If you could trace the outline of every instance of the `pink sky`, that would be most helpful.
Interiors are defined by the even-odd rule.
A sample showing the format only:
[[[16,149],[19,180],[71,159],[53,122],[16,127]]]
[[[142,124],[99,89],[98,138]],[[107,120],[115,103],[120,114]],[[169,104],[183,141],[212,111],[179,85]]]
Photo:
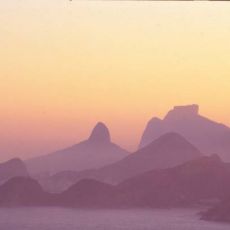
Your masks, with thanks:
[[[36,155],[43,154],[76,143],[86,138],[97,121],[104,121],[110,129],[113,141],[130,150],[134,150],[137,146],[146,123],[152,116],[162,117],[175,105],[191,104],[195,103],[200,105],[200,113],[212,119],[229,125],[230,103],[229,104],[230,88],[229,74],[230,70],[230,13],[230,5],[224,2],[220,4],[215,3],[191,2],[182,3],[176,2],[167,3],[155,2],[98,2],[56,1],[52,0],[28,1],[13,0],[0,2],[0,48],[1,52],[0,63],[1,96],[0,109],[0,159],[7,159],[17,155],[26,158]]]

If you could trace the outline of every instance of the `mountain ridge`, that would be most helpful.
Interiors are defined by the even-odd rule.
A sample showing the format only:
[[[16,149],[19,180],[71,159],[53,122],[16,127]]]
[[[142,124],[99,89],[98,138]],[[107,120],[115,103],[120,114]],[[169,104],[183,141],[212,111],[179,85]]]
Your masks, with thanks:
[[[216,122],[199,114],[199,106],[194,104],[193,105],[181,106],[176,106],[171,110],[167,113],[163,119],[161,119],[154,117],[148,122],[143,133],[139,146],[139,149],[143,147],[160,136],[168,132],[176,132],[180,134],[185,137],[188,141],[200,149],[200,151],[207,155],[216,154],[220,155],[223,160],[230,161],[230,128],[224,124]]]
[[[202,153],[194,146],[188,142],[185,138],[180,135],[176,133],[169,133],[160,137],[147,146],[127,156],[119,161],[113,163],[97,169],[94,169],[77,172],[71,172],[69,171],[57,174],[47,180],[41,180],[41,183],[46,187],[48,191],[56,190],[61,191],[59,189],[63,190],[68,186],[82,179],[87,178],[95,179],[107,183],[114,184],[118,184],[124,180],[134,176],[138,174],[143,173],[150,170],[164,168],[172,167],[183,163],[187,161],[201,157]]]
[[[85,170],[93,168],[98,168],[121,159],[130,153],[119,146],[111,142],[110,134],[108,129],[102,122],[98,122],[92,131],[88,139],[79,143],[55,152],[45,155],[33,158],[26,161],[27,166],[29,170],[32,174],[44,173],[54,174],[60,171],[70,170],[74,170],[78,171]]]

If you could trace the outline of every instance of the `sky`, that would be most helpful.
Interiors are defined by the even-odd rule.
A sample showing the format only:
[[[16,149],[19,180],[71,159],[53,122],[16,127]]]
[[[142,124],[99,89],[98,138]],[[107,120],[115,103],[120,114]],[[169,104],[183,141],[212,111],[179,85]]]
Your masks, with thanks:
[[[230,13],[230,5],[226,2],[128,2],[47,0],[12,0],[0,2],[0,148],[0,160],[6,160],[16,156],[28,158],[68,146],[88,138],[92,128],[99,121],[104,122],[110,130],[113,141],[132,152],[136,149],[147,121],[154,116],[163,117],[175,105],[200,104],[200,114],[230,126]]]

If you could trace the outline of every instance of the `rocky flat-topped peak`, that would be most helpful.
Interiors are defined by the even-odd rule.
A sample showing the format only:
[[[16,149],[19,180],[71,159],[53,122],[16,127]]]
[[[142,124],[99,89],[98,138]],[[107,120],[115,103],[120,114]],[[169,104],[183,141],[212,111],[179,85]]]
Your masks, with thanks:
[[[199,106],[195,104],[191,104],[193,105],[178,106],[174,106],[174,108],[168,112],[168,113],[165,118],[167,121],[167,119],[176,118],[181,118],[195,116],[199,114]]]

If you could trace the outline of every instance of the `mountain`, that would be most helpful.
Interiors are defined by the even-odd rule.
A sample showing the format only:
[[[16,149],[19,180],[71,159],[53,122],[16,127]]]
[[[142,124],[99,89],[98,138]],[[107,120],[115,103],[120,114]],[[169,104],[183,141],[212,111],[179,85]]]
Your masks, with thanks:
[[[72,170],[77,171],[101,167],[119,160],[128,155],[128,152],[117,145],[111,142],[110,135],[108,128],[102,123],[98,123],[93,130],[88,140],[79,143],[75,145],[59,151],[46,155],[37,157],[26,161],[27,166],[30,172],[34,174],[44,172],[52,174],[56,173],[60,171]]]
[[[0,186],[0,206],[28,206],[43,205],[47,205],[51,203],[52,197],[51,195],[43,191],[42,187],[38,184],[38,182],[28,177],[14,177],[7,181],[7,182]]]
[[[109,185],[104,183],[89,179],[83,180],[74,185],[62,193],[58,194],[48,193],[44,191],[37,181],[31,178],[27,177],[14,177],[9,180],[0,186],[0,207],[7,207],[48,206],[70,207],[83,208],[99,208],[114,207],[117,201],[114,198],[118,196],[118,194],[114,186]]]
[[[145,147],[132,154],[121,160],[111,165],[105,167],[101,169],[101,173],[105,179],[106,182],[118,183],[126,179],[147,171],[155,169],[159,169],[171,167],[181,164],[192,159],[200,157],[201,155],[200,151],[179,134],[175,133],[167,133],[154,141]]]
[[[92,179],[85,179],[78,182],[63,192],[58,194],[53,194],[44,192],[40,185],[34,180],[30,178],[24,178],[20,177],[12,178],[0,187],[0,206],[56,206],[82,208],[161,208],[190,207],[198,205],[210,205],[226,198],[230,192],[230,165],[221,161],[217,154],[212,156],[205,156],[182,164],[171,168],[163,169],[157,169],[149,171],[128,179],[117,185],[111,185]],[[227,202],[214,211],[222,214],[214,214],[228,218],[229,202]]]
[[[166,133],[171,132],[176,132],[180,134],[186,138],[190,142],[198,148],[202,152],[209,155],[212,154],[216,154],[220,155],[223,160],[230,161],[230,128],[224,125],[210,120],[200,115],[199,114],[199,105],[189,105],[187,106],[175,106],[162,120],[158,118],[152,118],[148,123],[142,136],[140,143],[139,148],[141,148],[147,145],[160,136]]]
[[[188,206],[198,204],[209,204],[217,201],[223,199],[226,195],[230,193],[230,166],[222,161],[216,154],[212,156],[206,156],[199,159],[193,160],[172,168],[159,170],[153,170],[151,171],[127,180],[118,185],[119,190],[122,192],[124,198],[123,202],[130,206],[155,207],[173,207]]]
[[[20,176],[26,177],[29,176],[28,172],[25,165],[23,161],[17,158],[15,158],[6,162],[0,163],[0,184],[4,183],[4,182],[13,177]]]
[[[89,170],[78,172],[70,172],[72,171],[61,172],[51,177],[47,180],[41,180],[41,184],[49,191],[61,191],[65,189],[80,180],[85,178],[89,178],[98,180],[104,182],[114,184],[118,184],[124,180],[142,173],[155,169],[159,169],[171,167],[181,164],[190,160],[195,159],[201,157],[200,151],[179,134],[173,133],[167,133],[151,143],[147,146],[141,149],[134,153],[129,155],[121,160],[114,163],[98,169],[94,170]]]
[[[58,201],[61,206],[71,206],[81,208],[91,208],[110,207],[114,206],[115,203],[115,199],[114,199],[117,195],[116,190],[114,186],[90,179],[85,179],[72,186],[68,189],[59,195],[58,200]]]
[[[156,169],[138,175],[128,179],[117,185],[111,185],[92,179],[84,179],[73,185],[65,191],[57,195],[56,201],[55,205],[80,208],[161,208],[190,207],[198,205],[208,205],[219,202],[230,193],[230,165],[221,161],[221,159],[216,155],[206,156],[195,159],[174,167],[165,169]]]

